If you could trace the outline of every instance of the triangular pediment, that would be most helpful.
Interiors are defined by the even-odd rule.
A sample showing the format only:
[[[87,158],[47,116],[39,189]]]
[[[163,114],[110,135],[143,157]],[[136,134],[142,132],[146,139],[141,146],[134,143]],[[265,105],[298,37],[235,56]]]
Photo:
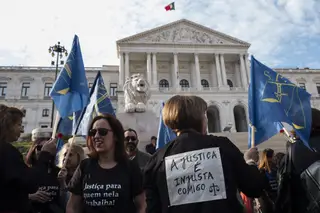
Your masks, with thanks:
[[[190,21],[185,19],[177,21],[134,35],[117,41],[117,44],[126,43],[131,43],[135,44],[139,43],[144,44],[182,44],[217,45],[233,45],[250,46],[250,44],[217,31],[213,30],[209,28]]]

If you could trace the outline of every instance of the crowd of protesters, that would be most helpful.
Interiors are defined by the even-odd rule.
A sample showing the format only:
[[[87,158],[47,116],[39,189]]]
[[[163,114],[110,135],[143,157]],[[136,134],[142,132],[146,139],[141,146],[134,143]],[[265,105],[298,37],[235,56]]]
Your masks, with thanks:
[[[162,114],[164,123],[177,134],[177,138],[156,151],[155,145],[157,138],[153,136],[150,143],[146,147],[146,152],[138,150],[139,136],[134,129],[123,129],[122,123],[115,117],[108,114],[96,116],[92,121],[87,135],[86,148],[76,144],[66,143],[57,154],[56,139],[52,139],[50,132],[33,134],[33,144],[25,157],[11,144],[19,139],[22,129],[23,112],[15,107],[0,105],[0,213],[107,213],[111,212],[136,213],[187,213],[191,212],[202,213],[216,212],[231,213],[292,213],[316,212],[317,207],[310,208],[309,192],[300,180],[300,176],[310,165],[319,160],[317,139],[320,139],[320,111],[312,110],[312,129],[310,143],[314,150],[307,148],[295,137],[295,143],[288,142],[287,146],[290,152],[284,153],[275,153],[271,148],[260,151],[255,147],[248,150],[243,154],[227,137],[220,137],[207,134],[206,102],[202,98],[195,96],[181,96],[177,95],[169,99],[164,106]],[[285,171],[289,163],[293,167],[287,179]]]

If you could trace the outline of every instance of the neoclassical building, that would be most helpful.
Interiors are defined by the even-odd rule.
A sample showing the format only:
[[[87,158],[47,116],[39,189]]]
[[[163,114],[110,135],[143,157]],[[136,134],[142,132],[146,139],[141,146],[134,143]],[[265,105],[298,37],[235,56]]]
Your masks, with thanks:
[[[249,43],[187,20],[182,19],[117,41],[117,52],[119,59],[119,66],[86,67],[88,81],[91,86],[97,71],[101,72],[117,113],[123,113],[124,107],[124,99],[123,88],[126,78],[137,73],[143,74],[151,86],[152,95],[148,105],[148,110],[158,116],[161,102],[176,94],[191,94],[200,96],[206,100],[209,106],[208,113],[209,131],[213,133],[222,132],[225,127],[230,126],[233,133],[242,131],[246,136],[248,128],[248,92],[250,63],[248,56]],[[25,131],[29,132],[36,127],[46,127],[50,125],[51,107],[51,101],[48,95],[54,81],[54,67],[14,67],[0,67],[0,99],[1,103],[23,107],[26,111],[24,122]],[[298,68],[291,69],[275,69],[280,73],[312,94],[312,103],[314,107],[320,108],[319,94],[320,90],[320,69]],[[148,132],[148,137],[157,134],[153,131]]]

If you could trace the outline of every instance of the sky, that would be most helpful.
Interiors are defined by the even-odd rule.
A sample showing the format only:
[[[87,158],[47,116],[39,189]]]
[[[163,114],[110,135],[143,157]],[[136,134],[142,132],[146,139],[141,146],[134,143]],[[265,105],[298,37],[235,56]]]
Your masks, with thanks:
[[[52,1],[44,0],[10,0],[0,2],[1,11],[0,16],[0,66],[50,66],[52,58],[48,52],[48,48],[60,41],[69,51],[71,47],[74,34],[79,36],[85,67],[98,67],[104,65],[118,65],[120,61],[117,57],[116,40],[184,18],[245,41],[251,44],[249,53],[254,55],[257,59],[269,66],[276,68],[294,68],[299,67],[320,68],[320,0],[175,0],[176,10],[167,12],[163,8],[173,0],[56,0]]]

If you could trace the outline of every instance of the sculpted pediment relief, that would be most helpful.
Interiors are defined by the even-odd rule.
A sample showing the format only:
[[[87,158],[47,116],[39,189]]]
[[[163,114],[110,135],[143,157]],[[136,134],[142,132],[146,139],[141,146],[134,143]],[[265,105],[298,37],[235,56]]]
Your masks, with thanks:
[[[118,43],[161,43],[168,44],[172,43],[177,44],[195,44],[218,45],[242,45],[249,46],[249,44],[245,42],[241,41],[237,39],[211,29],[183,19],[179,21],[168,24],[133,36],[118,41]]]

